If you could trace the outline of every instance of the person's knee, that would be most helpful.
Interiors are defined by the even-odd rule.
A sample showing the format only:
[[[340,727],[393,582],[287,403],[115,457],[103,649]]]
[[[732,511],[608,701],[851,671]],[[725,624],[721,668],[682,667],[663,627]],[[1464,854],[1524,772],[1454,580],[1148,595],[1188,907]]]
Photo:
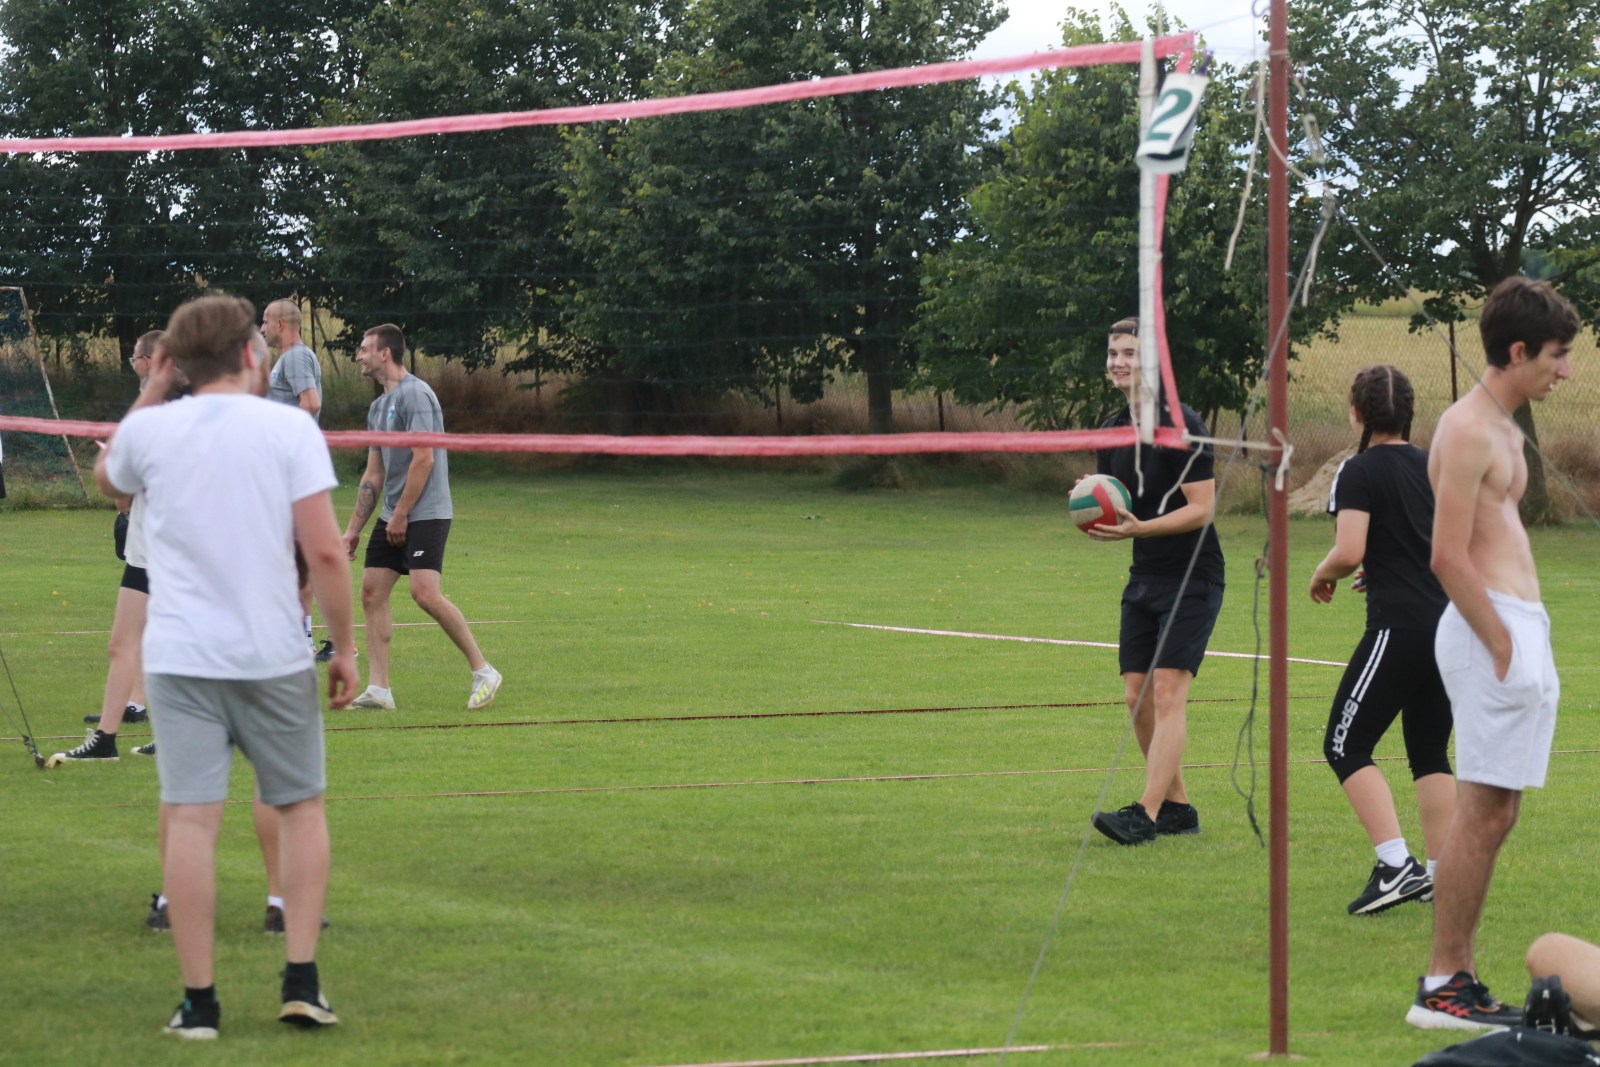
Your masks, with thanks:
[[[1562,968],[1562,961],[1569,953],[1569,948],[1578,940],[1565,934],[1552,932],[1541,935],[1530,946],[1526,953],[1525,964],[1530,976],[1537,978],[1559,974]]]
[[[1324,737],[1323,752],[1324,758],[1337,777],[1341,785],[1356,773],[1368,767],[1375,765],[1370,747],[1351,747],[1349,737],[1340,735],[1337,731],[1329,731]]]
[[[389,590],[373,582],[364,581],[361,588],[361,601],[364,613],[369,614],[375,609],[383,608],[387,604],[389,597]]]

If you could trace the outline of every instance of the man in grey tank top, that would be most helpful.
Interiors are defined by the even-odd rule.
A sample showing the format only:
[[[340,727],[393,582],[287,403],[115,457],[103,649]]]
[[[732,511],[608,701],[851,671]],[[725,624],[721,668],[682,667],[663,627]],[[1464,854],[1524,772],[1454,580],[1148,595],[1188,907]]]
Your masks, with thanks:
[[[343,536],[348,559],[355,560],[362,527],[382,503],[379,519],[367,544],[362,583],[362,602],[368,637],[369,686],[351,702],[350,707],[392,709],[396,706],[389,680],[389,659],[392,634],[391,591],[402,575],[408,575],[412,599],[437,622],[465,656],[472,673],[467,709],[476,710],[491,704],[503,678],[486,662],[462,613],[442,592],[441,577],[445,547],[453,514],[448,479],[448,457],[445,448],[405,447],[369,448],[369,461],[359,486],[356,505]],[[430,386],[404,368],[405,338],[398,325],[386,324],[366,330],[356,356],[361,372],[382,386],[383,392],[369,407],[368,430],[387,432],[443,433],[444,426],[440,404]]]

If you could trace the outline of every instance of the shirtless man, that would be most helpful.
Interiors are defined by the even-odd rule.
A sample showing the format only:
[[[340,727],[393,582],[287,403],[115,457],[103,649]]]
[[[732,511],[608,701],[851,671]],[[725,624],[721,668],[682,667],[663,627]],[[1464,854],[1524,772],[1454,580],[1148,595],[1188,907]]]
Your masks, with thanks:
[[[1485,1030],[1520,1024],[1521,1012],[1498,1001],[1476,977],[1474,940],[1499,850],[1517,820],[1523,789],[1543,787],[1555,725],[1559,688],[1535,565],[1517,507],[1528,481],[1522,434],[1510,416],[1524,401],[1545,399],[1570,373],[1571,346],[1580,324],[1574,309],[1547,284],[1511,276],[1496,287],[1484,305],[1479,325],[1488,364],[1479,384],[1442,415],[1430,450],[1429,475],[1436,496],[1431,565],[1450,600],[1436,632],[1436,658],[1455,713],[1459,799],[1435,876],[1435,913],[1430,963],[1406,1020],[1423,1029]]]

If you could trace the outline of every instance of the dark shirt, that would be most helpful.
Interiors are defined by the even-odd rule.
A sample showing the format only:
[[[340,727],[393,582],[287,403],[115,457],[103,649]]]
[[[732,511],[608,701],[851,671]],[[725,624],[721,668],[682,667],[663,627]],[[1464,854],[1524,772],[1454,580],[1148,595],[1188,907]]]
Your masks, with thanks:
[[[1131,512],[1140,520],[1150,520],[1185,506],[1189,502],[1181,488],[1173,492],[1162,512],[1162,497],[1181,481],[1185,484],[1211,480],[1215,477],[1213,451],[1209,445],[1197,444],[1191,450],[1142,446],[1129,446],[1097,451],[1097,472],[1116,476],[1127,488],[1132,498]],[[1133,539],[1130,578],[1181,582],[1198,545],[1200,549],[1192,578],[1221,585],[1225,577],[1224,560],[1214,525],[1208,524],[1203,528],[1176,535]],[[1193,436],[1210,436],[1206,427],[1195,411],[1180,404],[1187,431]],[[1126,408],[1102,424],[1102,429],[1131,425],[1133,417]],[[1173,425],[1165,403],[1161,405],[1161,426]],[[1143,469],[1143,494],[1140,490],[1139,469]]]
[[[1369,521],[1364,562],[1367,588],[1367,628],[1434,629],[1449,600],[1431,569],[1431,535],[1434,513],[1434,498],[1427,474],[1427,452],[1409,444],[1373,446],[1341,463],[1331,486],[1328,511],[1332,515],[1346,509],[1367,512]]]

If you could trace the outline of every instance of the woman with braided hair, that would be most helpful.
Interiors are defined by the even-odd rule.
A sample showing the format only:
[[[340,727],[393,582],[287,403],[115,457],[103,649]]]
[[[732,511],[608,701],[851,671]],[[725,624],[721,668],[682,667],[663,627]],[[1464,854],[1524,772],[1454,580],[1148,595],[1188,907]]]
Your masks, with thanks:
[[[1430,567],[1434,500],[1427,473],[1427,452],[1408,443],[1416,396],[1410,382],[1398,368],[1384,365],[1358,372],[1350,391],[1351,425],[1362,434],[1358,452],[1338,467],[1327,510],[1336,517],[1336,543],[1313,573],[1308,592],[1315,603],[1331,603],[1338,581],[1362,567],[1367,598],[1367,626],[1334,697],[1323,750],[1376,851],[1377,862],[1362,893],[1348,905],[1349,914],[1374,914],[1413,899],[1431,899],[1433,870],[1454,812],[1455,784],[1446,748],[1452,728],[1451,709],[1434,656],[1435,630],[1449,600]],[[1428,861],[1425,867],[1412,856],[1400,828],[1392,793],[1371,754],[1396,717],[1400,716]]]

